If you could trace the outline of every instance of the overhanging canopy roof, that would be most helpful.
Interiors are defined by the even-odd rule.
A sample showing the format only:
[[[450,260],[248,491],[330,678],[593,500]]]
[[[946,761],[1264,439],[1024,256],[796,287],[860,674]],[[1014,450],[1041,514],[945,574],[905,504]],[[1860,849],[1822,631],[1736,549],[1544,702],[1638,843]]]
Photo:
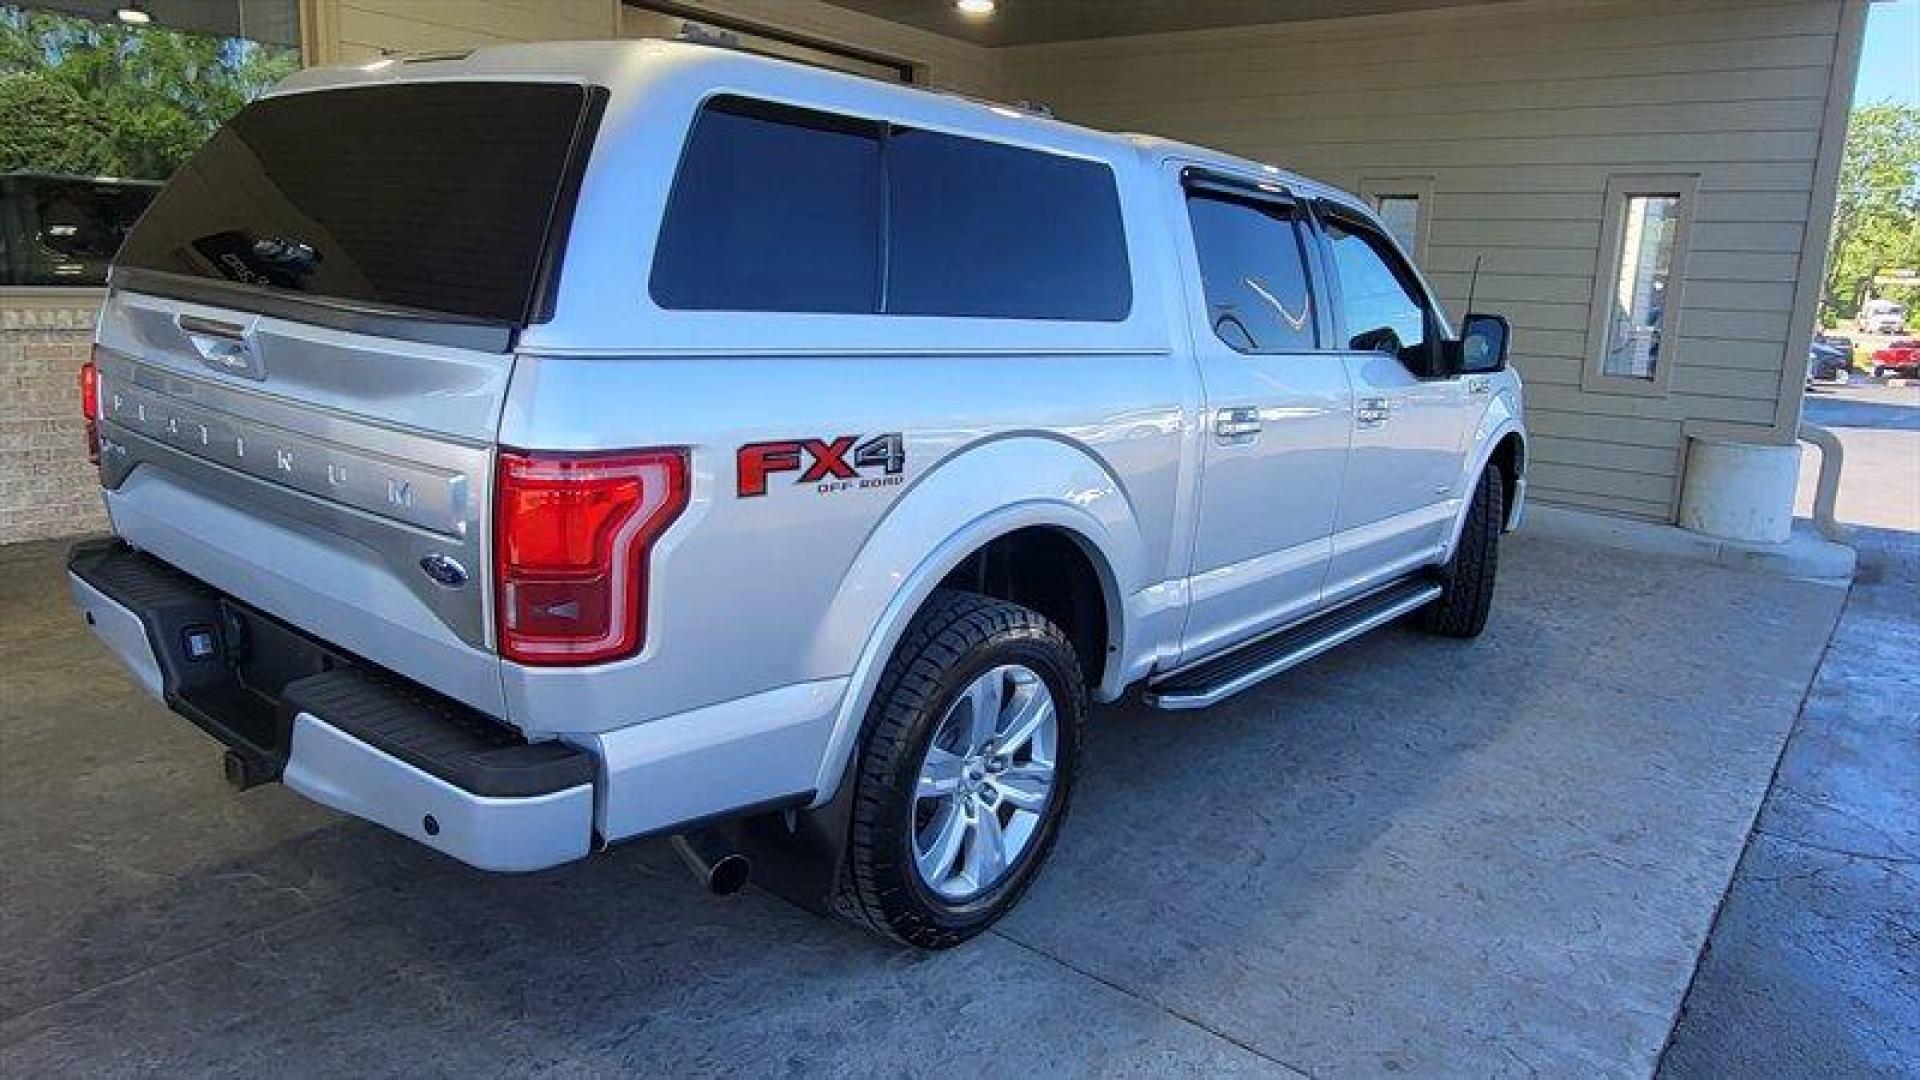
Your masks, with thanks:
[[[998,9],[990,18],[968,17],[958,12],[952,0],[828,0],[839,6],[989,47],[1319,19],[1385,14],[1424,9],[1464,6],[1491,0],[998,0]]]

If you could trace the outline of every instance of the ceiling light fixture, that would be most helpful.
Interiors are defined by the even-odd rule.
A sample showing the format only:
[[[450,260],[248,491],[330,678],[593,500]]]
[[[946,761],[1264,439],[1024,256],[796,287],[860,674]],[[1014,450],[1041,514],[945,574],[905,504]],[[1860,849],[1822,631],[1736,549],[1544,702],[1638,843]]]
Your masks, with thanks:
[[[997,5],[995,0],[956,0],[955,7],[961,14],[971,17],[982,18],[994,15]]]
[[[151,23],[151,15],[141,5],[140,0],[127,0],[127,2],[116,11],[116,16],[120,22],[134,26],[145,26]]]

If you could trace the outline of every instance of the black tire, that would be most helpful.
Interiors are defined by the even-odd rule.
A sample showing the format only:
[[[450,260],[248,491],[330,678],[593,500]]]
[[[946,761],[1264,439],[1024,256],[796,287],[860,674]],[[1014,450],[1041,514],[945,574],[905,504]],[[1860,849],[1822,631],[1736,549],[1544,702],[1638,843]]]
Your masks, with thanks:
[[[1469,640],[1482,634],[1490,613],[1497,571],[1499,538],[1502,530],[1505,506],[1504,477],[1497,467],[1489,466],[1478,480],[1460,541],[1441,574],[1442,594],[1421,612],[1421,624],[1428,632]]]
[[[1038,613],[1015,604],[965,592],[939,590],[930,597],[893,652],[866,716],[853,776],[854,788],[843,910],[855,922],[890,940],[925,949],[948,949],[984,931],[1019,902],[1049,852],[1067,812],[1087,706],[1087,694],[1076,654],[1063,632]],[[975,678],[995,666],[1018,663],[1038,674],[1053,697],[1057,722],[1053,791],[1030,842],[994,886],[964,902],[949,902],[924,884],[914,858],[914,794],[923,757],[949,707]]]

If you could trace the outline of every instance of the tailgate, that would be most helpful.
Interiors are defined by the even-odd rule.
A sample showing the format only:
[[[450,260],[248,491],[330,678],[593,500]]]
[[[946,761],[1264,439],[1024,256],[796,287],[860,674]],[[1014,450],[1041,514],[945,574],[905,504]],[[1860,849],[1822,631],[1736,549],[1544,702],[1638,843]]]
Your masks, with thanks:
[[[553,283],[604,92],[578,84],[464,80],[343,87],[270,96],[243,109],[157,195],[116,258],[98,332],[103,483],[116,532],[137,547],[327,643],[401,673],[494,716],[505,716],[492,628],[490,516],[494,446],[519,330],[551,317]]]
[[[488,516],[493,436],[511,368],[510,356],[390,341],[233,310],[116,291],[103,311],[100,334],[102,478],[115,531],[135,546],[314,635],[498,716],[503,713],[491,638]],[[214,373],[198,352],[209,328],[233,328],[265,374],[257,379]]]

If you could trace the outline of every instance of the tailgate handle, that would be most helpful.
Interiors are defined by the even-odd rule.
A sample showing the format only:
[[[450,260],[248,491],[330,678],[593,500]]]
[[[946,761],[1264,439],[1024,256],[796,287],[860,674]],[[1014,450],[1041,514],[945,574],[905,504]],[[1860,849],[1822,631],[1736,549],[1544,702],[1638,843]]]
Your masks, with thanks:
[[[175,316],[174,322],[204,364],[214,370],[262,381],[265,374],[253,345],[247,325],[182,313]]]
[[[180,314],[175,317],[175,325],[186,334],[218,338],[238,342],[244,341],[246,337],[246,327],[240,324],[186,314]]]

